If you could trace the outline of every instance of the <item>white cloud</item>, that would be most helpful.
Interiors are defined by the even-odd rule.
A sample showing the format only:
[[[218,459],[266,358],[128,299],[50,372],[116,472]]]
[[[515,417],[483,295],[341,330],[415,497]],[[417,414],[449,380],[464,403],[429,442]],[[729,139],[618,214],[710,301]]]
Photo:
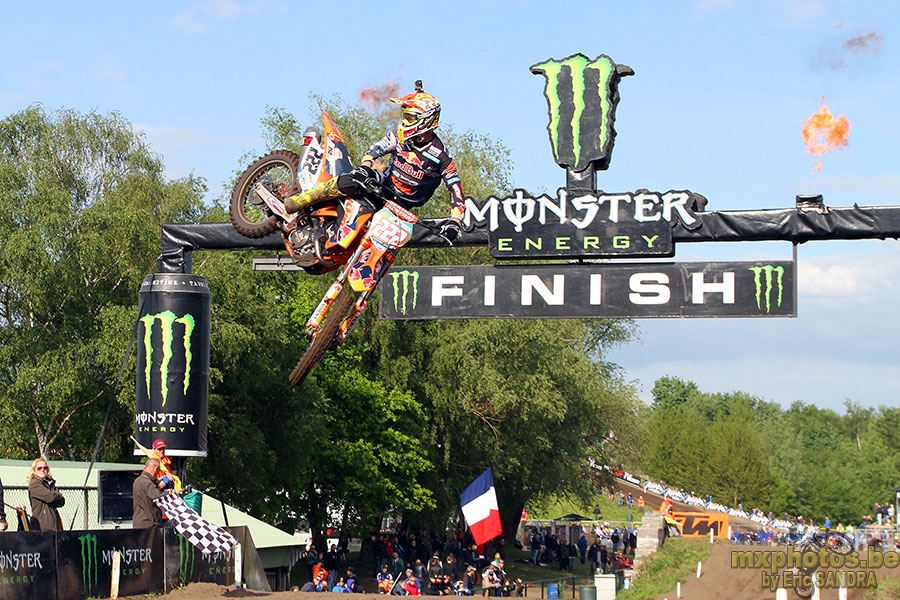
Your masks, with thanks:
[[[259,0],[255,0],[248,2],[240,2],[236,0],[202,0],[192,4],[172,19],[171,24],[176,28],[186,33],[204,33],[210,21],[225,21],[234,20],[245,16],[256,15],[260,14],[266,2]]]
[[[799,292],[800,300],[821,301],[847,301],[859,304],[874,303],[889,296],[895,296],[900,287],[894,274],[900,272],[900,250],[897,254],[847,255],[801,258],[798,265]]]

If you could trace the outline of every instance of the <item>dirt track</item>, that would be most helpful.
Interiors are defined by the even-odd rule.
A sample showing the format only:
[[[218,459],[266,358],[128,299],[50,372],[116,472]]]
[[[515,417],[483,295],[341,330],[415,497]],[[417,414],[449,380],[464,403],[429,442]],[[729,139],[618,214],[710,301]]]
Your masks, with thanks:
[[[195,583],[175,591],[165,596],[166,600],[202,600],[222,598],[235,598],[269,600],[326,600],[331,597],[338,598],[347,598],[344,594],[336,594],[325,592],[320,593],[310,592],[306,593],[294,592],[286,592],[268,593],[222,586],[210,583]]]
[[[698,580],[695,575],[690,575],[681,585],[681,598],[687,600],[746,600],[775,599],[775,592],[763,588],[763,569],[749,568],[731,568],[731,551],[741,551],[756,550],[766,552],[785,552],[785,547],[738,546],[725,543],[716,543],[708,560],[702,565],[702,577]],[[900,569],[891,569],[882,567],[877,569],[866,569],[865,572],[874,572],[876,581],[880,582],[885,576],[900,577]],[[848,600],[864,600],[869,590],[863,588],[848,589]],[[836,600],[838,596],[838,589],[820,589],[820,600]],[[673,589],[668,592],[657,596],[655,600],[676,599],[675,590]],[[827,569],[826,571],[860,571],[860,569]],[[788,599],[799,597],[788,589]]]

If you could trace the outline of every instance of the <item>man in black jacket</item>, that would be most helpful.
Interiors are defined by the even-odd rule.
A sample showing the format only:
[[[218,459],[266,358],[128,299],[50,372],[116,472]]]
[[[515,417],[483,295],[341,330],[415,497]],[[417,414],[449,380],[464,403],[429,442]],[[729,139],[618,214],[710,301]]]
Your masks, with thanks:
[[[148,460],[141,473],[135,480],[133,486],[133,528],[140,529],[154,527],[161,527],[163,523],[161,511],[152,500],[160,498],[164,493],[158,486],[156,476],[160,466],[158,459],[153,458]]]

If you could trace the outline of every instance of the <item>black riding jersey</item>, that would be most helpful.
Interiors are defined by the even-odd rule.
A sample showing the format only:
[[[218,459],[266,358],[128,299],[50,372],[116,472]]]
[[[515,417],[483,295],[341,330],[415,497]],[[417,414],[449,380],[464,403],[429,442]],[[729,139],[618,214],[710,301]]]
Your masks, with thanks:
[[[408,208],[423,205],[432,197],[442,178],[450,193],[451,209],[451,217],[462,220],[465,213],[465,202],[463,189],[456,165],[449,151],[436,134],[426,145],[418,146],[409,142],[401,144],[393,130],[370,148],[363,157],[363,161],[376,159],[390,153],[390,162],[387,168],[385,182],[391,188],[400,204]]]

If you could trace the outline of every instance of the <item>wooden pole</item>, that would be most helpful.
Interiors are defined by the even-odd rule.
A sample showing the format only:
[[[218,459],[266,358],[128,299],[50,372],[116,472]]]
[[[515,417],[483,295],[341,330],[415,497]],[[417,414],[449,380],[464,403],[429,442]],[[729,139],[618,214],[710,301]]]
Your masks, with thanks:
[[[112,558],[111,588],[110,598],[114,600],[118,598],[120,575],[121,557],[119,551],[114,551]]]

